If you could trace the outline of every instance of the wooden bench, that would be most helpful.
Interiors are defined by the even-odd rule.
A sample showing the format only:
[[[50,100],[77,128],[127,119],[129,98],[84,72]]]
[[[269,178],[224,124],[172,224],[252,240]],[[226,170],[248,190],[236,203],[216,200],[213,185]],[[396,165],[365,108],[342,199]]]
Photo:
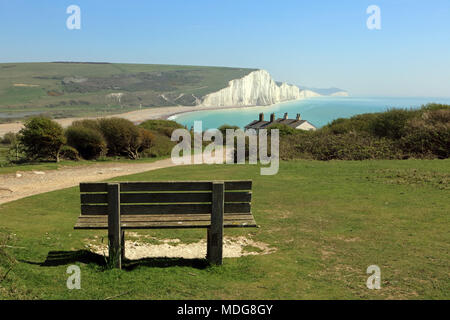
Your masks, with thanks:
[[[81,203],[81,212],[74,229],[108,229],[109,253],[110,260],[114,267],[121,268],[121,263],[125,255],[125,236],[123,230],[128,229],[192,228],[207,228],[207,259],[210,264],[222,265],[223,228],[236,227],[257,227],[256,223],[251,212],[251,194],[252,181],[172,181],[168,182],[131,182],[109,183],[80,183]]]

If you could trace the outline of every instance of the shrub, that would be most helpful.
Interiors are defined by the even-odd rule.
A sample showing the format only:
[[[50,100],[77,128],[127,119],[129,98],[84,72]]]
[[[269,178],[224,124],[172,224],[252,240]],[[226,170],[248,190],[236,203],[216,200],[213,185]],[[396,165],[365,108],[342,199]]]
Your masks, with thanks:
[[[325,126],[320,130],[327,131],[334,134],[342,134],[352,132],[364,132],[371,133],[370,127],[370,123],[379,115],[375,113],[369,113],[367,114],[362,114],[353,116],[347,119],[345,118],[339,118],[333,121],[329,124]]]
[[[142,150],[148,149],[152,147],[155,141],[155,136],[151,131],[141,128],[139,128],[139,132],[140,136],[141,144],[139,148],[139,151],[144,151]]]
[[[288,135],[292,135],[296,133],[297,130],[291,127],[284,124],[273,124],[268,127],[268,132],[269,136],[271,134],[271,130],[276,129],[280,130],[279,131],[279,135],[280,137]]]
[[[74,127],[80,127],[89,128],[93,130],[96,130],[100,132],[100,128],[98,120],[86,119],[82,120],[79,120],[72,122],[71,126]]]
[[[80,156],[78,152],[75,148],[66,145],[61,148],[60,155],[61,158],[67,160],[72,160],[76,161],[80,160]]]
[[[100,129],[107,142],[108,152],[109,155],[125,155],[132,159],[137,159],[139,156],[139,150],[141,147],[141,135],[139,129],[131,121],[120,118],[105,118],[98,121]]]
[[[221,126],[218,129],[222,134],[224,137],[226,136],[226,130],[229,129],[236,130],[240,129],[240,127],[233,125],[232,125],[225,124]],[[225,141],[225,137],[224,139]]]
[[[16,140],[11,143],[6,154],[6,160],[11,163],[23,163],[27,161],[26,156],[23,151],[23,147],[22,147],[19,142],[17,138]]]
[[[358,133],[350,133],[334,135],[327,132],[314,132],[314,133],[298,135],[293,139],[282,141],[280,148],[280,155],[282,159],[290,159],[299,157],[320,160],[354,160],[377,159],[391,159],[400,158],[402,155],[397,152],[393,141],[383,138],[377,138],[368,134]],[[294,148],[295,150],[288,152]]]
[[[170,138],[163,134],[155,131],[151,131],[149,132],[153,134],[153,139],[152,144],[150,148],[147,148],[142,151],[142,156],[147,157],[160,157],[170,155],[172,150],[176,143],[170,140]]]
[[[17,140],[17,134],[16,134],[12,132],[7,132],[3,137],[3,139],[0,139],[0,143],[7,145],[11,145],[15,143]]]
[[[141,128],[152,131],[156,131],[157,132],[165,135],[170,138],[172,134],[175,129],[184,128],[182,125],[174,121],[168,120],[147,120],[139,125]]]
[[[417,113],[417,111],[411,111],[400,109],[391,109],[391,110],[378,114],[378,116],[369,123],[369,128],[370,132],[376,136],[381,137],[392,139],[400,139],[404,134],[405,126],[408,120],[414,117]]]
[[[348,160],[377,159],[392,159],[413,157],[420,158],[448,158],[450,154],[450,105],[428,104],[419,109],[414,110],[392,109],[382,113],[363,114],[354,116],[348,119],[337,119],[315,132],[296,131],[295,135],[282,135],[280,141],[280,158],[285,159],[294,159],[299,158],[325,160],[337,159]]]
[[[28,159],[47,159],[59,161],[59,155],[61,147],[65,144],[65,138],[62,127],[57,123],[45,117],[33,117],[26,121],[24,127],[20,130],[18,138],[25,154]]]
[[[420,110],[424,112],[428,111],[439,110],[450,110],[450,105],[439,104],[435,103],[428,103],[430,104],[423,105]]]
[[[410,119],[405,127],[405,134],[400,140],[400,146],[404,152],[414,157],[425,158],[431,158],[435,157],[442,158],[446,158],[450,157],[450,109],[445,110],[434,110],[423,113],[421,118]]]
[[[107,146],[104,138],[100,132],[96,130],[89,127],[85,127],[77,124],[70,126],[65,132],[67,139],[68,145],[76,149],[79,153],[84,159],[96,159],[106,154],[107,150]]]

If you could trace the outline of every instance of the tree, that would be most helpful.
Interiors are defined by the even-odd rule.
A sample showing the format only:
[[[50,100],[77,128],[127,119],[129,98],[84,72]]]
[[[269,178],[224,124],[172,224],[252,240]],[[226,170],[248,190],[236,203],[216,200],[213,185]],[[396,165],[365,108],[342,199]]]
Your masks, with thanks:
[[[57,162],[59,161],[59,156],[61,148],[65,142],[65,137],[63,133],[63,128],[57,123],[48,118],[42,117],[34,117],[25,122],[24,128],[20,130],[18,137],[20,143],[27,158],[33,160],[53,160]]]
[[[99,126],[102,133],[106,140],[108,149],[108,154],[113,155],[125,155],[132,159],[137,159],[139,156],[139,151],[141,147],[142,137],[138,127],[128,120],[120,118],[105,118],[99,120]]]

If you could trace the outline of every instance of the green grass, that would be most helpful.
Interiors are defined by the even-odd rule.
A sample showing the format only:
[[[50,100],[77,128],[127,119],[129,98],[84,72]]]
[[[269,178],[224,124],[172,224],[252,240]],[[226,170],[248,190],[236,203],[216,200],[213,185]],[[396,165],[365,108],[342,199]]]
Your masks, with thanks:
[[[449,263],[450,241],[449,218],[450,206],[448,189],[439,187],[434,181],[405,178],[404,172],[415,169],[419,177],[435,176],[444,177],[444,184],[448,184],[450,160],[407,160],[402,161],[323,162],[313,161],[282,162],[279,172],[276,176],[260,176],[258,166],[246,165],[226,165],[178,167],[154,171],[115,179],[125,181],[151,180],[254,179],[252,210],[260,229],[225,230],[225,235],[243,235],[266,243],[277,251],[273,254],[235,258],[225,258],[223,267],[204,267],[203,261],[151,259],[124,270],[105,270],[100,259],[96,262],[82,255],[53,266],[41,265],[52,251],[74,252],[85,249],[86,241],[106,236],[106,231],[73,231],[73,226],[79,213],[79,188],[71,188],[30,197],[0,206],[1,232],[11,236],[8,245],[15,247],[5,250],[18,261],[5,280],[0,283],[0,298],[63,299],[103,299],[120,295],[120,299],[379,299],[450,299]],[[159,238],[177,238],[187,242],[205,238],[206,230],[149,230],[137,232]],[[368,276],[365,272],[368,266],[374,264],[381,268],[382,290],[368,290],[365,285]],[[79,265],[82,273],[81,290],[68,290],[66,268],[72,264]],[[7,267],[5,261],[0,267],[0,276],[5,273]],[[395,171],[400,173],[400,178],[392,182]]]
[[[172,105],[195,105],[195,97],[200,98],[209,93],[217,91],[227,86],[230,80],[243,77],[255,69],[213,67],[139,64],[103,64],[81,63],[9,63],[0,65],[0,122],[11,122],[37,113],[41,113],[56,118],[83,116],[101,116],[126,112],[143,108]],[[107,94],[120,92],[125,94],[120,102],[106,99]],[[80,78],[83,82],[77,83]]]

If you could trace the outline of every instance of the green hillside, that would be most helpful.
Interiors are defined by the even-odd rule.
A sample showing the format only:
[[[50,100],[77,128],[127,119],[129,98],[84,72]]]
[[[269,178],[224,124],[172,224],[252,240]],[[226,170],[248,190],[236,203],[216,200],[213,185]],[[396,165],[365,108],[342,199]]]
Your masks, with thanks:
[[[100,115],[125,112],[142,108],[179,105],[195,105],[196,99],[225,87],[230,80],[244,76],[254,69],[214,67],[163,65],[131,64],[88,63],[53,62],[55,63],[18,63],[0,64],[0,122],[14,121],[30,115],[40,114],[44,113],[54,118]]]

